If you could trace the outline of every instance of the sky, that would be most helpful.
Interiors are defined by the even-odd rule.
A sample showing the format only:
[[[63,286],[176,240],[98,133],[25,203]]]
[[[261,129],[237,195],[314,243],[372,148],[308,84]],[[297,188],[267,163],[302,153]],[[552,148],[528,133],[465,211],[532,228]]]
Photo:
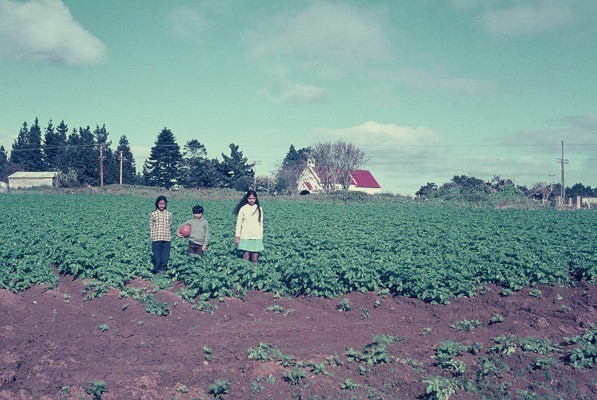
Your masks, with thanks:
[[[597,23],[597,1],[591,0],[354,0],[350,1],[210,0],[165,1],[153,0],[0,0],[0,143],[8,153],[24,121],[30,126],[37,117],[43,130],[51,120],[55,126],[63,120],[70,128],[106,126],[114,150],[121,136],[127,136],[139,172],[163,127],[171,130],[181,148],[193,138],[205,145],[209,158],[222,158],[233,142],[253,164],[258,176],[274,175],[292,144],[298,149],[338,140],[349,142],[364,151],[367,161],[363,168],[371,171],[386,193],[411,195],[428,183],[443,184],[460,174],[489,181],[495,176],[512,179],[518,185],[531,186],[537,182],[560,183],[563,146],[566,185],[597,186]]]

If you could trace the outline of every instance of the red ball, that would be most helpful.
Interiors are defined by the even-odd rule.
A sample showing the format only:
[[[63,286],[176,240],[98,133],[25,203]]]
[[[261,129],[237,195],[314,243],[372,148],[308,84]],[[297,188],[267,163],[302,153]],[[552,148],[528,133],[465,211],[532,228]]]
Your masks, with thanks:
[[[184,237],[189,237],[191,233],[192,230],[190,225],[189,224],[185,224],[180,226],[178,232]]]

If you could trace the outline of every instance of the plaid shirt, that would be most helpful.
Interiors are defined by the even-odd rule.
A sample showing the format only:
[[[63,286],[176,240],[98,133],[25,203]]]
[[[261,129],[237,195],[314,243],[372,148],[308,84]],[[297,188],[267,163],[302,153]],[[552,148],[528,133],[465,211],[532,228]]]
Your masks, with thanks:
[[[166,210],[162,211],[156,210],[150,215],[150,235],[151,241],[171,241],[171,235],[172,213]]]

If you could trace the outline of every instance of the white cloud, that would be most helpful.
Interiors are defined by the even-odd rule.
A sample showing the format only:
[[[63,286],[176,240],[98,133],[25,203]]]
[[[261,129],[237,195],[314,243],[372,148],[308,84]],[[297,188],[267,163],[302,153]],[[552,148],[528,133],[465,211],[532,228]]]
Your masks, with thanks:
[[[211,23],[207,18],[202,15],[200,11],[194,8],[182,6],[173,8],[166,17],[167,30],[172,34],[178,38],[195,40],[200,39],[203,34],[209,29],[211,28]]]
[[[489,34],[502,37],[506,36],[533,36],[548,31],[556,30],[568,25],[574,21],[574,12],[569,3],[558,1],[542,1],[538,2],[525,2],[517,4],[507,8],[486,10],[479,16],[477,21]]]
[[[352,127],[337,129],[317,129],[317,136],[329,138],[329,140],[342,139],[350,142],[356,145],[382,146],[419,145],[423,144],[428,145],[433,145],[439,143],[439,138],[437,134],[429,128],[423,127],[415,128],[393,124],[385,124],[373,121],[368,121],[361,125]]]
[[[370,159],[369,164],[383,166],[383,168],[393,168],[396,164],[409,160],[409,166],[404,168],[410,169],[418,159],[436,158],[441,150],[438,146],[441,142],[440,136],[430,128],[422,127],[415,128],[393,124],[385,124],[373,121],[369,121],[361,125],[338,129],[316,129],[313,140],[317,142],[326,141],[342,140],[350,143],[363,150]]]
[[[68,8],[59,0],[33,0],[24,3],[10,0],[0,0],[0,58],[46,62],[60,63],[73,66],[105,62],[107,50],[105,45],[74,20]]]
[[[268,20],[263,20],[259,26],[245,33],[250,45],[247,54],[252,60],[261,60],[266,64],[273,60],[290,59],[304,67],[318,65],[319,69],[347,69],[389,60],[393,57],[392,43],[384,23],[383,15],[370,8],[360,9],[348,4],[321,2],[313,2],[308,8],[275,16]]]

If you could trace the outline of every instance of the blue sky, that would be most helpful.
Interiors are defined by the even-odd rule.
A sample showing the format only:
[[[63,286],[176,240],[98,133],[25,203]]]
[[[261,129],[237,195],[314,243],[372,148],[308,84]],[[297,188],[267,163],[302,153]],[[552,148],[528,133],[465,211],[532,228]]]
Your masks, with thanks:
[[[161,129],[168,127],[181,145],[194,138],[205,145],[210,158],[220,158],[231,142],[237,144],[249,160],[256,163],[257,175],[273,174],[292,143],[297,149],[340,138],[361,148],[369,158],[367,165],[387,193],[413,194],[429,181],[440,185],[461,173],[490,181],[494,174],[522,185],[560,180],[561,141],[565,146],[567,187],[577,182],[597,187],[597,24],[597,2],[590,0],[430,0],[352,1],[206,0],[202,1],[114,0],[91,1],[77,0],[0,0],[0,142],[8,152],[22,124],[38,118],[43,129],[51,119],[56,126],[62,119],[71,127],[105,125],[115,148],[121,135],[127,135],[140,170]]]

